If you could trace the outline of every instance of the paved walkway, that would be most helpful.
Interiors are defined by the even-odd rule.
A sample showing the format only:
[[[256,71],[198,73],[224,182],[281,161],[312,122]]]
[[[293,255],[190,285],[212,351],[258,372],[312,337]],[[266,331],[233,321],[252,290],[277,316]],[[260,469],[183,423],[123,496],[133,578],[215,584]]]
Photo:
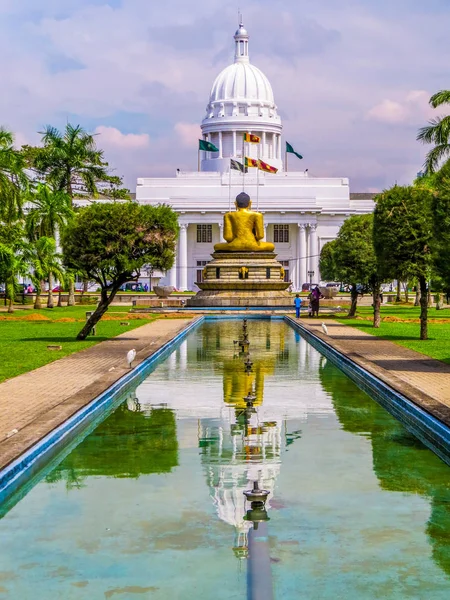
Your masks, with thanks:
[[[6,381],[0,384],[0,470],[35,443],[123,376],[128,370],[125,354],[132,348],[136,349],[137,355],[134,366],[152,354],[184,328],[192,321],[189,317],[185,319],[160,319],[101,343],[83,351],[73,354],[30,372]]]
[[[354,328],[329,319],[319,320],[301,319],[301,324],[355,362],[450,426],[450,365],[396,344],[365,333]],[[323,334],[321,327],[322,321],[327,325],[328,335]]]

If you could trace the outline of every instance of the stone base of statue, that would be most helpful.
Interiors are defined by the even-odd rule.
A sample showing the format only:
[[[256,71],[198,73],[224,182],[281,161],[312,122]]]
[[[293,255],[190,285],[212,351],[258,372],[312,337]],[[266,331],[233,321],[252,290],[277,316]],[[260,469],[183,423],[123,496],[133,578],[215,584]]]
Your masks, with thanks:
[[[284,280],[284,270],[282,266],[276,259],[277,255],[273,252],[216,252],[212,254],[213,259],[203,268],[203,282],[195,282],[201,291],[187,301],[187,306],[198,307],[277,307],[281,306],[292,307],[293,301],[291,294],[285,290],[292,284]]]

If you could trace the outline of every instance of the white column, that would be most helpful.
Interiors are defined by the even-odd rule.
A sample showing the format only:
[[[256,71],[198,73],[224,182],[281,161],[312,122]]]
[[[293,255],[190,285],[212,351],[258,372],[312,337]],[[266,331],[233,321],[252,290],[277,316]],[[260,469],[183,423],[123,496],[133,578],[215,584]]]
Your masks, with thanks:
[[[299,279],[299,283],[298,287],[301,289],[302,284],[307,282],[307,273],[306,250],[306,230],[304,224],[298,224],[299,229],[298,242],[298,247]]]
[[[309,246],[310,260],[309,262],[310,266],[310,270],[314,271],[313,282],[318,282],[318,273],[317,264],[318,260],[317,233],[317,224],[310,224],[310,242]]]
[[[262,138],[262,151],[261,153],[263,161],[264,159],[265,161],[267,157],[266,150],[266,133],[267,132],[263,131]]]
[[[188,287],[187,286],[187,230],[188,224],[180,224],[179,249],[179,258],[180,280],[180,291],[187,291]]]
[[[233,156],[235,159],[237,155],[236,140],[236,131],[233,131]]]
[[[263,241],[267,241],[267,230],[268,224],[266,223],[264,223],[264,234]]]
[[[222,131],[219,131],[219,158],[223,158],[222,145]]]
[[[177,257],[175,254],[174,263],[172,267],[169,272],[169,285],[175,288],[177,288]]]
[[[221,221],[219,224],[218,222],[219,232],[219,242],[222,242],[223,240],[223,224]]]

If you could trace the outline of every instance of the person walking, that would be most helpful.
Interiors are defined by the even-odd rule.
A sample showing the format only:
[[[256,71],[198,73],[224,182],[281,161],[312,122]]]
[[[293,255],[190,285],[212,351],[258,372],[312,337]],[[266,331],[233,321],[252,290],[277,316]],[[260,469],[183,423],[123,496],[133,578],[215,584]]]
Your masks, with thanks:
[[[320,299],[324,297],[323,296],[320,291],[318,286],[317,285],[311,293],[311,300],[310,300],[312,312],[312,318],[316,314],[318,318],[319,314],[319,309]]]
[[[296,318],[300,318],[300,312],[302,301],[302,300],[297,292],[294,300],[294,304],[296,311]]]

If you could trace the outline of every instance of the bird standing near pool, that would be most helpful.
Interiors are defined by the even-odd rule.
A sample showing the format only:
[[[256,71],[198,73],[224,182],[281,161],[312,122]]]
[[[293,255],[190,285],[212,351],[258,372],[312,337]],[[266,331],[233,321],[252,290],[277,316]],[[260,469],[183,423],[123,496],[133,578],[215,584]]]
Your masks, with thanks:
[[[130,349],[132,350],[129,350],[126,356],[128,365],[131,370],[132,367],[132,362],[135,360],[136,356],[136,350],[134,349]]]
[[[326,325],[322,321],[321,327],[324,334],[328,335],[328,330]]]

